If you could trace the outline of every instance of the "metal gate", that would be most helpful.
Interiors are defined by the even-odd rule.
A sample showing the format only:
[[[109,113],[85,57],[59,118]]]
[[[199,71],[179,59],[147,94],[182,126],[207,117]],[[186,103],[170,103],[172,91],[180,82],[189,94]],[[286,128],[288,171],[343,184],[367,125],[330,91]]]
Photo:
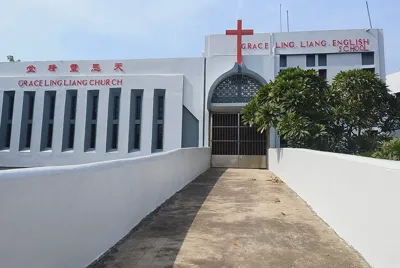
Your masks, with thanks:
[[[242,115],[239,113],[221,114],[223,113],[216,113],[211,115],[211,136],[212,158],[212,166],[217,167],[255,168],[267,168],[268,133],[259,133],[255,127],[244,126],[242,122]]]

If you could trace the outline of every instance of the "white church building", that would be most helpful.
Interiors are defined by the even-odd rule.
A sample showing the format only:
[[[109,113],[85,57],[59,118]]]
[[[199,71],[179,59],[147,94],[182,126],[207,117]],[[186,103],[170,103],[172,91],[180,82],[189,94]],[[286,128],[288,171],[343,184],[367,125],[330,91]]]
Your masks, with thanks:
[[[242,30],[242,21],[238,21],[237,29],[214,35],[206,36],[204,53],[201,57],[189,58],[76,61],[12,62],[0,64],[0,167],[25,167],[55,165],[67,165],[142,156],[183,147],[212,147],[212,161],[214,166],[245,167],[266,167],[267,148],[280,147],[280,140],[274,129],[262,134],[251,128],[243,126],[240,119],[240,111],[263,84],[272,79],[283,69],[289,67],[313,68],[330,81],[339,71],[357,68],[367,69],[385,78],[384,43],[382,30],[373,29],[267,33],[255,33],[251,30]]]

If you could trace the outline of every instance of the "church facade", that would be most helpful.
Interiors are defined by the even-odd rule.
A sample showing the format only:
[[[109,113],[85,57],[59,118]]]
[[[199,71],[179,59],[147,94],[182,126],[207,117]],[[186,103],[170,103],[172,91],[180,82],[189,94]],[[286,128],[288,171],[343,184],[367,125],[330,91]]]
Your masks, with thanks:
[[[206,36],[203,57],[191,58],[123,60],[24,62],[0,63],[0,167],[24,167],[77,164],[141,156],[184,147],[212,147],[213,166],[248,167],[266,167],[267,148],[280,147],[280,140],[274,129],[261,134],[252,128],[242,125],[240,111],[255,94],[259,88],[277,75],[280,70],[290,67],[298,67],[315,70],[330,81],[339,71],[360,68],[377,73],[380,77],[385,78],[383,31],[378,29],[267,33],[255,33],[251,30],[243,30],[240,20],[236,29],[222,34]]]

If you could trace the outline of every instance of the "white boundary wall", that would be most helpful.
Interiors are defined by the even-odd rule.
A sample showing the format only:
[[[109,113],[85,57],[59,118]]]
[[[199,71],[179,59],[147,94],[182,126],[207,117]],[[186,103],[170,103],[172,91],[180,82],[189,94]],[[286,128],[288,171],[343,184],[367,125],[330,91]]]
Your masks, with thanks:
[[[72,166],[36,168],[17,170],[0,171],[0,266],[10,268],[43,268],[47,267],[68,268],[85,267],[106,251],[122,238],[147,215],[183,187],[209,168],[211,152],[209,148],[191,148],[177,150],[144,157]]]
[[[368,158],[356,156],[330,153],[301,149],[285,149],[269,149],[269,169],[282,179],[286,183],[302,198],[306,201],[319,216],[324,220],[347,242],[352,246],[374,267],[400,267],[400,211],[399,207],[400,201],[400,162]]]

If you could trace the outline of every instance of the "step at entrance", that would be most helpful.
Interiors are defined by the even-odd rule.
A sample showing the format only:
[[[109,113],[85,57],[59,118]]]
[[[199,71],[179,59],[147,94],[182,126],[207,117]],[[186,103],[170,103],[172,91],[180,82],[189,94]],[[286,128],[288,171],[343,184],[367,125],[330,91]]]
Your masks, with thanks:
[[[267,168],[268,133],[259,133],[256,127],[245,126],[242,122],[242,115],[239,113],[215,113],[211,115],[211,136],[212,158],[212,167],[219,167],[244,168]]]

